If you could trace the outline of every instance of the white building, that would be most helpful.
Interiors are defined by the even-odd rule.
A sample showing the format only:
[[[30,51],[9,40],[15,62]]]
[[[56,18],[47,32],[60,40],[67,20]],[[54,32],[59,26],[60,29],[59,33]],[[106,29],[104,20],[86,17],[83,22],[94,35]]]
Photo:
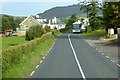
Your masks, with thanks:
[[[27,29],[29,29],[29,27],[31,27],[31,25],[36,25],[37,24],[43,25],[43,29],[46,25],[50,26],[51,29],[55,29],[55,27],[59,30],[59,29],[65,28],[65,26],[66,24],[59,20],[57,20],[57,18],[55,17],[53,19],[50,19],[49,20],[47,18],[40,18],[40,16],[39,15],[36,15],[36,16],[28,16],[26,19],[22,21],[19,25],[20,25],[20,28],[19,31],[18,31],[21,35],[25,35]],[[26,29],[26,28],[28,28]],[[24,32],[24,34],[23,33]],[[21,32],[21,33],[20,32]]]

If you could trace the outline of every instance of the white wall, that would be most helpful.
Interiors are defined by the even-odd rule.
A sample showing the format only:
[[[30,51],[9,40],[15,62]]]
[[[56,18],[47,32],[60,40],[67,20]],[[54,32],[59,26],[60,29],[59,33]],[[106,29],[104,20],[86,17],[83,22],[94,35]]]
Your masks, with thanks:
[[[46,25],[50,26],[51,29],[54,29],[55,27],[59,30],[60,29],[65,28],[65,25],[53,25],[47,24],[43,24],[43,28],[45,28]]]

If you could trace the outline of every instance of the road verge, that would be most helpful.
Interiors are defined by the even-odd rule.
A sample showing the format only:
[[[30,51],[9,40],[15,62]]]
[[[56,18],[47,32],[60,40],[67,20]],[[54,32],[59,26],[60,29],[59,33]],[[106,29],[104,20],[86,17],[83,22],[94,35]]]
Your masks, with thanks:
[[[12,46],[14,53],[11,52],[10,51],[8,55],[8,53],[6,54],[5,52],[10,49],[7,49],[2,52],[2,56],[4,57],[3,60],[3,66],[2,64],[3,72],[2,77],[5,78],[25,78],[31,71],[35,66],[36,65],[38,64],[40,60],[51,47],[55,40],[58,35],[61,34],[59,31],[55,31],[54,33],[51,32],[43,35],[42,37],[38,38],[37,38],[31,41],[34,42],[35,40],[36,44],[36,45],[31,44],[33,45],[29,47],[35,46],[36,47],[30,49],[30,47],[28,50],[27,49],[25,54],[23,53],[22,53],[18,55],[15,55],[18,53],[15,53],[15,51],[18,52],[18,47],[16,51],[15,49],[19,46],[18,45],[13,47]],[[13,55],[15,59],[13,60],[20,60],[18,61],[12,61],[13,57]],[[30,51],[30,52],[28,52],[29,49]],[[19,58],[19,59],[17,58],[18,56]],[[27,43],[22,43],[25,44]],[[30,46],[25,46],[28,47]],[[31,49],[32,51],[33,50],[32,52]]]

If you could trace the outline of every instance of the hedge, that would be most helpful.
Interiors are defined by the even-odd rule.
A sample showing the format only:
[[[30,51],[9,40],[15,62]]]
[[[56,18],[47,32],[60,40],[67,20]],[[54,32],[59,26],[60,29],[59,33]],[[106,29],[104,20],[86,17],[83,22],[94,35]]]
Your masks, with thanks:
[[[48,32],[50,33],[45,34],[39,38],[37,38],[26,43],[21,44],[11,47],[7,49],[3,49],[2,52],[2,72],[6,72],[9,68],[20,63],[21,60],[23,55],[28,54],[34,51],[35,51],[37,45],[38,45],[42,42],[44,42],[44,40],[46,37],[47,36],[51,37],[52,34],[53,36],[52,32]]]

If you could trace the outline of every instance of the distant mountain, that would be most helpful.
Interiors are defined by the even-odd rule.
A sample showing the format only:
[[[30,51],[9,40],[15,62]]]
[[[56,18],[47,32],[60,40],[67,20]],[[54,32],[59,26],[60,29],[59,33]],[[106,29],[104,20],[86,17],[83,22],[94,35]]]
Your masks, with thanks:
[[[82,6],[79,5],[73,5],[69,6],[57,7],[55,7],[50,9],[45,11],[45,12],[37,14],[41,16],[41,17],[48,18],[53,18],[55,15],[57,18],[70,16],[75,13],[79,16],[86,17],[86,14],[82,12],[84,11],[80,11],[80,7]]]

